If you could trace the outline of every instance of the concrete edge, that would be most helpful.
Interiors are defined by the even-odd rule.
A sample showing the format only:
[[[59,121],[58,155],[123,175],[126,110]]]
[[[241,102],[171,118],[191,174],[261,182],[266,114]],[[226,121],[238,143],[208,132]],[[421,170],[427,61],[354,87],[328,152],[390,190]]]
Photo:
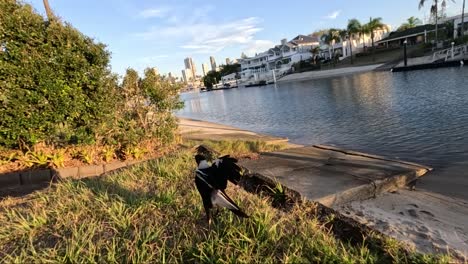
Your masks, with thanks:
[[[383,179],[376,180],[344,191],[327,196],[317,200],[313,200],[306,198],[311,201],[319,203],[327,207],[332,207],[359,200],[364,200],[376,197],[377,195],[385,192],[394,191],[400,188],[402,188],[426,174],[429,170],[425,168],[421,168],[416,170],[402,173]],[[253,175],[273,187],[278,181],[274,178],[260,174],[260,173],[250,170],[245,167],[241,167],[247,172],[247,175]],[[294,193],[304,197],[292,188],[282,183],[281,184]]]
[[[356,69],[355,71],[345,72],[340,72],[319,76],[300,77],[292,79],[284,79],[282,78],[289,76],[287,75],[286,75],[277,80],[277,83],[286,83],[298,81],[318,80],[322,79],[338,77],[347,76],[359,73],[371,72],[374,71],[380,67],[384,65],[384,63],[380,64],[373,64],[369,65],[357,66],[355,67],[368,67],[371,69]],[[329,71],[327,70],[318,70],[321,71]],[[372,69],[371,66],[376,66]],[[346,67],[344,68],[340,68],[343,69],[348,68]],[[298,73],[296,74],[300,74],[302,73]]]
[[[204,123],[210,125],[214,125],[214,127],[209,127],[209,129],[224,131],[229,130],[224,134],[217,134],[220,135],[224,135],[229,136],[229,134],[244,133],[247,135],[259,137],[257,140],[265,141],[269,144],[288,142],[290,138],[284,137],[279,137],[261,133],[259,133],[231,126],[223,124],[206,121],[190,118],[177,116],[178,120],[179,119],[179,134],[183,137],[187,135],[193,134],[197,132],[203,132],[204,135],[203,128],[196,130],[182,132],[180,128],[181,126],[186,126],[190,127],[191,126],[186,124],[184,125],[180,121],[185,120],[195,122]],[[223,139],[219,140],[234,140],[229,138]],[[196,138],[193,140],[204,140],[201,138]],[[190,135],[186,137],[190,139]],[[211,133],[205,133],[209,135]]]
[[[7,188],[16,187],[21,185],[21,180],[20,173],[18,172],[12,172],[8,173],[5,173],[0,176],[0,188]]]
[[[317,200],[316,201],[328,207],[340,206],[346,203],[373,198],[382,193],[391,191],[395,191],[400,188],[402,188],[426,174],[429,170],[423,168],[418,170],[399,174],[383,179],[373,181],[367,184],[362,185],[346,190],[342,192],[330,195]]]
[[[333,151],[340,152],[344,154],[356,156],[360,156],[379,160],[394,162],[407,165],[414,166],[420,168],[422,168],[426,170],[431,171],[434,169],[431,167],[416,163],[410,162],[394,159],[388,158],[384,156],[375,155],[351,150],[348,150],[332,146],[317,144],[319,145],[313,145],[313,147],[320,149]]]
[[[101,176],[111,173],[150,161],[156,159],[145,159],[141,160],[119,161],[106,164],[71,167],[52,169],[31,170],[27,171],[6,173],[0,176],[0,190],[5,189],[22,187],[52,182],[61,179],[78,179]]]

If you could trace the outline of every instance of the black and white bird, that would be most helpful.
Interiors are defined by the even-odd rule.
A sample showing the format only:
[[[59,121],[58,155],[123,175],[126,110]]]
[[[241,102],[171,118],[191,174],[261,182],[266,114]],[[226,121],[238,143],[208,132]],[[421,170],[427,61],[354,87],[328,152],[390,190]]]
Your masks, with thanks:
[[[211,209],[215,206],[223,207],[228,209],[238,216],[243,217],[248,217],[225,192],[228,181],[229,181],[236,185],[239,183],[241,175],[241,168],[236,164],[237,160],[229,156],[229,155],[221,157],[213,161],[212,165],[209,164],[204,155],[198,154],[194,157],[197,163],[195,182],[196,186],[201,196],[206,214],[207,220],[210,225],[211,221]]]

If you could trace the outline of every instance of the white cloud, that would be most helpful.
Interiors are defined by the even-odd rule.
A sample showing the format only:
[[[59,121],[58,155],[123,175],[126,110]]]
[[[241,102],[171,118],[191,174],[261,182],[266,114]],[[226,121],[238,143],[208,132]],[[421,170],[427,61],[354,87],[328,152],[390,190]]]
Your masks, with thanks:
[[[165,17],[169,10],[169,8],[165,7],[163,8],[156,8],[146,9],[140,12],[139,15],[140,17],[147,18],[151,18],[156,17],[160,18]]]
[[[265,47],[268,42],[264,40],[255,40],[254,36],[263,29],[259,25],[261,21],[258,17],[253,17],[222,23],[209,23],[205,21],[206,16],[198,12],[195,18],[189,18],[183,23],[166,26],[160,26],[154,27],[147,31],[137,35],[147,40],[174,39],[178,39],[182,41],[181,48],[189,50],[195,53],[215,53],[232,46],[241,45],[246,47],[251,51],[261,46]]]
[[[340,15],[341,11],[342,10],[338,10],[334,11],[326,16],[325,17],[325,18],[330,19],[335,19]]]
[[[144,57],[139,59],[140,62],[147,63],[153,63],[159,61],[164,60],[164,59],[169,57],[169,55],[165,54],[161,54],[163,55],[157,55]]]
[[[269,40],[254,40],[249,43],[246,46],[243,50],[243,51],[246,55],[251,56],[255,55],[255,53],[258,53],[263,52],[275,46],[275,43]]]

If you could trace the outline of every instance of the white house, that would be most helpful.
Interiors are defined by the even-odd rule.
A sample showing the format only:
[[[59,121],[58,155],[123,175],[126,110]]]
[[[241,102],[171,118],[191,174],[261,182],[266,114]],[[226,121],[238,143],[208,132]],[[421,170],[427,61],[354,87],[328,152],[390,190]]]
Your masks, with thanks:
[[[439,25],[444,23],[449,22],[453,23],[454,27],[453,38],[456,38],[463,34],[461,34],[462,26],[462,14],[454,16],[445,18],[440,20]],[[468,33],[468,13],[465,13],[464,16],[464,22],[463,20],[465,27],[464,26],[465,31],[465,34]],[[460,35],[459,33],[460,31]]]
[[[227,84],[228,84],[232,87],[233,86],[237,86],[237,77],[236,79],[237,73],[232,73],[227,75],[221,77],[221,84],[222,82],[223,86]]]
[[[330,45],[323,43],[320,45],[321,51],[320,56],[327,58],[331,58],[332,54],[339,54],[341,59],[348,58],[351,54],[351,47],[352,49],[352,54],[364,52],[367,48],[372,46],[372,41],[371,34],[351,34],[347,39],[337,43],[333,43]],[[391,31],[391,28],[388,24],[386,28],[374,31],[374,44],[388,36]]]
[[[260,81],[264,81],[268,82],[273,80],[273,71],[275,71],[276,77],[280,76],[291,70],[293,64],[303,60],[311,59],[311,49],[315,46],[319,45],[318,39],[313,37],[303,35],[299,35],[289,42],[285,39],[281,39],[281,44],[274,47],[253,57],[238,59],[241,66],[241,82],[246,83],[255,83]]]

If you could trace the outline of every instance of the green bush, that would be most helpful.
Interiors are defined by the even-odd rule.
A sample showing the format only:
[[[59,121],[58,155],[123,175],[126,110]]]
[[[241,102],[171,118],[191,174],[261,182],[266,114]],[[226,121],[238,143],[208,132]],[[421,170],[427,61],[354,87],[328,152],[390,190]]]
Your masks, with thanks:
[[[115,76],[111,74],[109,67],[110,54],[103,45],[84,35],[68,24],[57,21],[46,22],[42,16],[33,11],[32,7],[12,0],[1,0],[0,5],[0,43],[2,47],[0,55],[0,145],[12,147],[24,144],[31,145],[41,141],[52,142],[67,142],[72,141],[89,143],[94,141],[95,135],[100,133],[108,116],[112,114],[114,107],[110,95],[114,95],[117,85]]]
[[[111,73],[109,65],[110,55],[105,46],[84,35],[70,25],[55,19],[47,21],[33,10],[31,6],[15,0],[0,0],[0,146],[11,148],[33,145],[40,142],[56,145],[77,144],[137,144],[148,136],[155,137],[163,143],[171,141],[177,124],[172,114],[173,110],[181,106],[177,95],[180,87],[161,77],[149,69],[145,71],[145,77],[141,80],[135,70],[129,70],[122,85],[118,84],[116,75]],[[139,107],[131,109],[131,105]]]
[[[216,71],[210,71],[202,78],[205,87],[209,89],[210,89],[221,80],[221,73]]]
[[[157,138],[162,144],[174,141],[174,133],[177,126],[177,122],[172,112],[177,109],[180,109],[183,105],[179,100],[178,92],[181,85],[173,84],[168,80],[158,75],[151,69],[147,68],[144,72],[144,77],[140,78],[137,72],[132,69],[128,69],[122,83],[120,90],[124,99],[122,105],[118,107],[119,111],[116,113],[118,117],[118,126],[120,129],[116,130],[112,137],[107,138],[114,140],[124,147],[129,146],[134,146],[145,139],[152,138]]]

